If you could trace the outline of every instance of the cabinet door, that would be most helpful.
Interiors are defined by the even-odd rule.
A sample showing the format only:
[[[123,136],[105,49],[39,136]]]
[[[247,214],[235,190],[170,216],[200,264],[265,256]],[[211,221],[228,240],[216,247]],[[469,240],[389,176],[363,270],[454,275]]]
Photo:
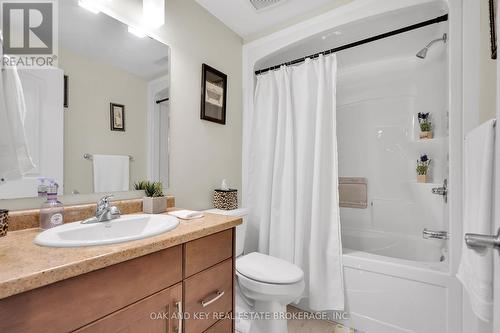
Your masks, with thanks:
[[[159,292],[138,302],[132,304],[95,322],[85,326],[74,332],[81,333],[123,333],[127,332],[170,333],[180,333],[182,329],[180,320],[182,308],[181,304],[182,296],[182,284],[179,284]]]

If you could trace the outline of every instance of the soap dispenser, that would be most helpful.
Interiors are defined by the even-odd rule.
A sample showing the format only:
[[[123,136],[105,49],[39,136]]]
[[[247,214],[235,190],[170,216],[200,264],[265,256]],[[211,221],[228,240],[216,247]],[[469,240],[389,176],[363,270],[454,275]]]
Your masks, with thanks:
[[[46,199],[47,195],[47,191],[48,185],[47,187],[46,181],[49,181],[49,179],[44,177],[40,177],[38,178],[39,184],[37,189],[38,197],[41,198]]]
[[[52,228],[64,224],[64,208],[62,203],[57,200],[57,196],[58,190],[59,185],[54,181],[52,179],[47,187],[47,200],[42,204],[40,212],[40,228],[44,230]]]

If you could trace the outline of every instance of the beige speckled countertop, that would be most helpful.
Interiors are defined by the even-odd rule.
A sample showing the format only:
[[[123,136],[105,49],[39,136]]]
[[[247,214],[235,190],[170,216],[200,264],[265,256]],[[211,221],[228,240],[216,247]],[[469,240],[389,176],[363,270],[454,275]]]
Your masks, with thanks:
[[[180,220],[179,226],[175,229],[160,235],[140,240],[103,246],[82,247],[74,248],[58,248],[42,247],[34,244],[33,240],[41,229],[31,229],[9,232],[6,237],[0,238],[0,299],[99,269],[184,243],[202,237],[237,226],[243,222],[240,218],[206,213],[203,218],[191,220]]]

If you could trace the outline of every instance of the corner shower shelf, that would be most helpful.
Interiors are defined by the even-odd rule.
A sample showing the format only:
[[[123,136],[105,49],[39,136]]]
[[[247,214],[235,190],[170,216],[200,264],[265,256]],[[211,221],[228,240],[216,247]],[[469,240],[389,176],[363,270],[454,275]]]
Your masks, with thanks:
[[[408,146],[410,150],[416,153],[425,153],[433,155],[438,154],[442,152],[446,152],[448,148],[448,137],[438,137],[431,139],[421,139],[409,142]]]
[[[419,145],[427,145],[442,144],[447,143],[448,139],[448,137],[435,137],[431,139],[419,139],[412,141],[411,142],[411,143]]]
[[[439,187],[443,185],[441,184],[433,182],[421,183],[420,183],[415,180],[414,181],[410,181],[408,182],[411,186],[415,185],[416,186],[426,186],[431,188],[434,187]]]

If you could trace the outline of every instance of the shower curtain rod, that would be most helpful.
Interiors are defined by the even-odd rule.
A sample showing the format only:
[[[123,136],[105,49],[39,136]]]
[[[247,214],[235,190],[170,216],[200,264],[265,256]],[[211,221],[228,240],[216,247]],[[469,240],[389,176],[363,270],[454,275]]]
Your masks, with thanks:
[[[382,39],[406,32],[424,27],[430,25],[446,21],[448,20],[448,13],[439,17],[418,23],[385,33],[358,41],[338,47],[328,50],[320,52],[314,54],[277,65],[267,68],[255,71],[255,75],[259,75],[265,73],[269,71],[278,69],[284,65],[288,66],[297,64],[302,62],[309,58],[313,59],[319,57],[319,55],[326,55],[334,53],[343,50],[358,46],[378,40]]]

